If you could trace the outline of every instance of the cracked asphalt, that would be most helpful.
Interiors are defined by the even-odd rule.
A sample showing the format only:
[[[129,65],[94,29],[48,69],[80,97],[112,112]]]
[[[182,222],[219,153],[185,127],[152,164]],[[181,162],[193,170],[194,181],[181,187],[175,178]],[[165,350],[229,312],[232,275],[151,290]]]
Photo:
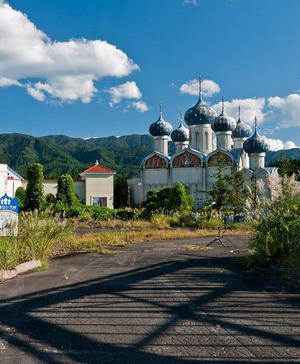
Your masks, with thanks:
[[[211,238],[202,238],[196,241],[142,242],[123,248],[118,248],[114,254],[102,255],[94,253],[70,255],[53,260],[47,271],[25,274],[0,285],[0,363],[137,363],[249,363],[300,363],[300,288],[271,277],[248,273],[234,263],[235,258],[247,254],[247,237],[231,237],[227,248],[215,244],[211,250],[204,250],[200,247],[209,242]]]

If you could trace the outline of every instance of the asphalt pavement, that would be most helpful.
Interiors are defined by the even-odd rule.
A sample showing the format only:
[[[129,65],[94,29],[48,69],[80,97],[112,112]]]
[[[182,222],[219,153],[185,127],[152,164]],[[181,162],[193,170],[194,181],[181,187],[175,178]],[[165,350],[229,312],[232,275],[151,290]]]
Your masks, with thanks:
[[[211,250],[203,250],[201,246],[209,242],[211,238],[204,238],[194,241],[145,242],[117,248],[114,254],[102,255],[95,253],[70,255],[54,259],[47,271],[25,274],[0,285],[0,363],[114,363],[118,364],[169,363],[300,363],[300,288],[271,277],[270,272],[267,276],[247,272],[235,263],[237,257],[248,253],[247,237],[231,237],[227,248],[214,243]]]

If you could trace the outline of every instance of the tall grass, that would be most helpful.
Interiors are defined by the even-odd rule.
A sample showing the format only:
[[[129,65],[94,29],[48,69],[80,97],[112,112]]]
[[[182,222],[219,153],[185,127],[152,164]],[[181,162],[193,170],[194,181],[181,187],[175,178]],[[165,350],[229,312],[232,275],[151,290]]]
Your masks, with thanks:
[[[254,258],[255,263],[255,258],[262,263],[267,261],[279,263],[285,261],[292,261],[291,257],[300,256],[300,196],[296,190],[292,181],[282,180],[282,188],[274,200],[264,205],[260,212],[258,220],[254,223],[254,233],[251,244],[256,252]]]
[[[58,240],[61,241],[70,234],[70,227],[65,223],[61,222],[58,218],[50,216],[47,213],[41,214],[34,212],[23,214],[19,216],[19,230],[17,236],[11,235],[4,237],[0,237],[0,270],[5,269],[10,269],[21,263],[34,259],[41,260],[44,265],[46,264],[51,252],[54,242]]]

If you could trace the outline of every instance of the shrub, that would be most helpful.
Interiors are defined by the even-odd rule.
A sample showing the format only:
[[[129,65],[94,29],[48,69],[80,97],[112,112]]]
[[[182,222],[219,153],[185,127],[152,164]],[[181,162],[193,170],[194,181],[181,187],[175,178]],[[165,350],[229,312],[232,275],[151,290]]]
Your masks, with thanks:
[[[97,220],[101,220],[106,221],[115,218],[116,214],[116,210],[110,209],[106,207],[90,206],[88,206],[87,209],[90,213],[93,219]]]
[[[117,219],[126,220],[132,220],[136,219],[137,215],[138,214],[134,211],[132,210],[120,209],[122,210],[118,210],[115,216]]]
[[[78,218],[82,216],[84,214],[88,213],[86,210],[86,206],[82,204],[78,203],[70,207],[65,210],[65,217],[70,218]]]
[[[28,168],[27,173],[28,184],[27,185],[26,191],[25,208],[32,211],[36,209],[40,211],[44,208],[45,204],[43,181],[44,177],[43,172],[43,167],[40,163],[36,163]]]
[[[60,176],[57,181],[57,194],[56,199],[57,203],[61,205],[61,206],[70,207],[76,202],[77,202],[77,198],[75,194],[74,187],[74,183],[72,178],[69,174],[65,174]]]
[[[19,209],[22,210],[25,208],[26,192],[26,190],[22,187],[18,187],[15,194],[15,198],[18,200],[19,204]]]
[[[45,196],[46,205],[48,209],[51,208],[53,208],[56,202],[56,199],[54,195],[50,193]]]
[[[179,211],[189,211],[192,209],[194,202],[194,198],[190,195],[188,195],[186,189],[183,184],[178,182],[171,186],[166,187],[160,190],[161,191],[153,190],[149,191],[147,195],[147,199],[145,203],[145,209],[144,213],[145,217],[149,217],[153,214],[161,212],[170,214]]]
[[[251,244],[254,249],[259,253],[264,255],[268,259],[272,261],[279,260],[300,252],[300,196],[291,196],[287,198],[274,201],[267,210],[254,225],[254,235]]]

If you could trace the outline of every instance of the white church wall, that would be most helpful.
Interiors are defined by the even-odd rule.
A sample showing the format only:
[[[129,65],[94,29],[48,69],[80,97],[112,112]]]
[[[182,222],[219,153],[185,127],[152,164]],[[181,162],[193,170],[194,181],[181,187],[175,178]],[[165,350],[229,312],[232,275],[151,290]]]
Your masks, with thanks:
[[[145,200],[149,191],[154,189],[159,190],[169,185],[169,170],[166,168],[161,168],[159,169],[143,169],[143,175],[142,173],[143,179],[143,200]]]

